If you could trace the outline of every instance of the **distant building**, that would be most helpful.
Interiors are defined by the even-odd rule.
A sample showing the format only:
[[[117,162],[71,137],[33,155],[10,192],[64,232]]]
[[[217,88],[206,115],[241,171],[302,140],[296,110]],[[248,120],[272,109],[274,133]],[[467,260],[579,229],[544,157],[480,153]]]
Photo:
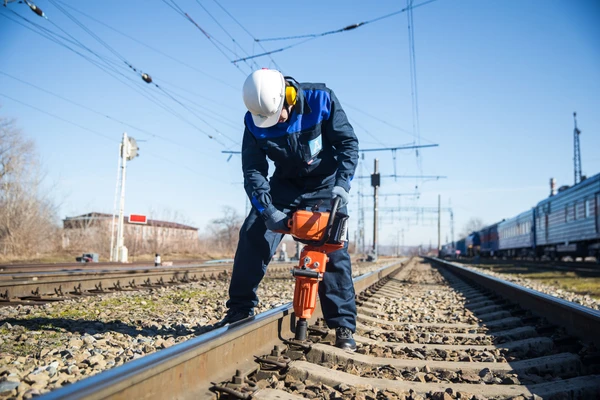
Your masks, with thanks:
[[[198,228],[178,223],[172,222],[148,219],[146,224],[130,223],[129,216],[124,216],[124,231],[125,244],[129,250],[130,254],[139,254],[147,252],[151,253],[178,250],[183,250],[198,243]],[[66,217],[63,221],[63,248],[95,245],[97,249],[109,247],[113,216],[105,213],[92,212],[87,214],[71,217]],[[118,216],[114,217],[115,232],[117,224]]]

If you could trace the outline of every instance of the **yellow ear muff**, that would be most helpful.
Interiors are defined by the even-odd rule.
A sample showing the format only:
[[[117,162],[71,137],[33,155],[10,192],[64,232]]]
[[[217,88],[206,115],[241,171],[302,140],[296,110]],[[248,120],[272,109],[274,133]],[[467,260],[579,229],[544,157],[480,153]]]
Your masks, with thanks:
[[[295,87],[291,86],[287,86],[285,91],[286,97],[286,101],[288,105],[295,105],[296,101],[297,93]]]

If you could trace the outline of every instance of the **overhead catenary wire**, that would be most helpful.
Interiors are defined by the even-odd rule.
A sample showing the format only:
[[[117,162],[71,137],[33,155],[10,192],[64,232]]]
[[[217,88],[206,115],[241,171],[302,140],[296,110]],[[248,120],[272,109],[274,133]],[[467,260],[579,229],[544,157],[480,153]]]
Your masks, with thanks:
[[[205,106],[201,106],[196,103],[192,100],[185,96],[180,94],[177,94],[178,97],[188,102],[188,107],[196,111],[213,119],[217,122],[228,126],[234,129],[238,132],[243,126],[239,120],[237,124],[229,118],[218,112]],[[236,144],[239,144],[239,141],[235,141]]]
[[[235,45],[239,47],[246,55],[249,55],[248,52],[243,49],[235,39],[229,32],[228,30],[223,27],[223,26],[209,11],[200,1],[201,0],[196,0],[196,1],[199,5],[211,18],[225,33],[232,41]],[[255,61],[252,61],[251,65],[246,62],[245,62],[250,68],[259,69],[259,68]]]
[[[75,17],[71,14],[64,8],[54,0],[47,0],[52,4],[68,18],[74,23],[87,33],[94,39],[110,52],[118,58],[134,72],[142,77],[143,72],[137,68],[115,49],[107,43],[90,29],[88,28]],[[48,21],[62,31],[66,33],[64,30],[53,21],[50,20]]]
[[[0,96],[4,97],[10,100],[30,108],[64,122],[74,126],[110,141],[113,143],[119,143],[121,139],[111,137],[102,133],[86,127],[77,123],[64,118],[35,106],[17,99],[13,97],[0,92]],[[182,167],[202,177],[221,182],[221,180],[210,174],[203,174],[184,164],[178,163],[163,156],[148,152],[147,154],[177,166]]]
[[[213,128],[218,135],[223,136],[235,143],[235,141],[221,133],[218,129],[211,125],[206,122],[206,120],[201,117],[194,111],[179,100],[173,96],[159,85],[155,85],[155,86],[173,100],[179,104],[203,122],[207,124]],[[224,143],[212,134],[208,134],[209,138],[214,140],[218,143],[226,147],[225,143]]]
[[[381,118],[375,116],[365,111],[361,108],[352,105],[345,102],[343,107],[347,107],[359,112],[390,127],[405,133],[411,136],[416,138],[416,135],[412,132],[408,130],[393,124]],[[428,142],[433,143],[433,141],[423,137],[420,138]]]
[[[10,11],[14,14],[45,33],[34,30],[33,31],[54,42],[74,52],[93,64],[100,68],[114,78],[117,78],[104,68],[110,69],[115,73],[119,74],[128,79],[125,75],[117,71],[107,58],[100,55],[82,43],[56,24],[49,20],[52,24],[69,36],[73,40],[68,40],[70,43],[75,44],[89,52],[107,65],[102,65],[63,43],[61,43],[54,35],[66,40],[67,39],[31,21],[10,9]],[[157,99],[148,92],[142,95],[162,108],[193,127],[200,132],[220,143],[222,146],[227,147],[223,142],[215,139],[215,136],[205,131],[194,124],[168,106]],[[228,137],[192,111],[182,102],[163,88],[158,85],[154,82],[152,82],[162,93],[174,101],[215,130],[218,135],[225,137],[234,143],[238,142]],[[118,54],[119,58],[122,59],[127,66],[137,73],[141,73],[138,69],[134,67],[122,56],[114,50],[113,54]],[[106,43],[87,28],[83,27],[88,33],[102,42]],[[81,26],[82,24],[65,11],[74,22]]]
[[[383,143],[377,136],[373,134],[368,130],[356,121],[356,119],[350,119],[350,123],[359,127],[360,128],[378,143],[382,145],[383,146],[387,146],[387,144]]]
[[[0,96],[10,99],[10,100],[33,109],[39,112],[50,116],[89,132],[93,134],[113,142],[117,142],[120,141],[116,139],[97,131],[91,129],[66,119],[57,115],[41,109],[37,107],[32,105],[0,92]]]
[[[212,138],[210,134],[206,132],[191,122],[161,101],[156,98],[151,92],[141,92],[136,88],[131,86],[131,82],[124,82],[105,68],[111,69],[115,73],[122,76],[124,78],[130,80],[129,78],[120,72],[114,69],[114,66],[108,65],[100,65],[97,61],[90,58],[69,46],[57,40],[50,35],[39,32],[40,31],[32,30],[36,33],[64,47],[85,59],[95,65],[110,76],[116,79],[127,86],[131,88],[139,94],[174,116],[186,123],[190,125],[197,130],[210,138]],[[34,26],[38,26],[38,25],[15,13],[15,14]],[[1,13],[0,14],[6,17],[10,20],[12,20],[5,15]],[[135,84],[139,84],[139,82],[132,82]],[[46,28],[40,27],[40,28],[44,29]],[[31,28],[24,26],[29,29]]]
[[[4,75],[23,84],[27,85],[45,93],[49,94],[66,102],[86,110],[133,129],[146,134],[154,138],[162,139],[175,145],[186,148],[188,147],[171,139],[149,131],[101,112],[65,97],[19,78],[0,70],[0,74]]]
[[[297,46],[312,40],[316,39],[316,37],[311,37],[306,39],[288,46],[274,50],[242,58],[233,60],[231,61],[232,63],[237,65],[238,62],[256,58],[281,52]]]
[[[104,59],[111,63],[113,63],[115,62],[113,58],[112,58],[109,60],[108,58],[104,57]],[[169,95],[169,93],[164,93],[163,91],[164,89],[160,88],[163,89],[158,92],[161,92],[163,96],[164,95],[168,97]],[[182,102],[187,105],[190,109],[191,108],[188,101],[185,98],[183,99],[187,101]],[[182,98],[181,96],[177,95],[177,98],[181,100]],[[163,85],[159,85],[163,87],[165,86]],[[182,105],[182,107],[183,107],[185,108],[186,107]],[[144,85],[142,84],[140,83],[140,85]],[[402,128],[397,128],[400,129]],[[175,101],[174,99],[173,101]]]
[[[103,63],[91,58],[57,39],[60,38],[71,43],[74,43],[72,41],[33,22],[11,10],[16,15],[32,26],[27,26],[20,22],[11,18],[7,15],[1,12],[0,15],[17,24],[47,39],[72,52],[99,68],[108,75],[134,90],[143,97],[156,104],[161,108],[171,112],[163,103],[158,101],[149,93],[143,93],[137,88],[130,85],[135,84],[139,84],[139,82],[133,80],[121,72],[116,70],[111,60],[106,58],[102,59]],[[119,74],[122,78],[115,76]],[[128,82],[121,80],[125,78]],[[34,29],[35,26],[38,30]]]
[[[98,65],[98,61],[94,60],[74,49],[60,40],[61,39],[66,42],[79,47],[95,55],[98,59],[106,64],[110,63],[110,60],[95,53],[80,42],[63,36],[24,17],[12,10],[8,10],[14,15],[32,26],[27,26],[20,22],[11,18],[7,15],[3,13],[0,14],[7,19],[22,26],[31,31],[75,53],[93,64]],[[34,26],[37,30],[33,28]]]
[[[268,51],[257,39],[251,32],[247,29],[225,8],[220,4],[218,0],[213,0],[235,23],[239,26],[257,43],[264,52],[268,52]],[[269,54],[268,54],[271,61],[276,68],[280,71],[282,71],[282,70],[271,55]]]
[[[153,51],[178,63],[188,68],[200,73],[214,81],[222,84],[238,92],[239,88],[235,87],[228,82],[209,74],[206,72],[166,53],[161,50],[147,44],[140,40],[117,29],[80,10],[59,0],[55,0],[62,4],[62,5],[107,28],[115,32],[120,35],[129,39]]]
[[[288,46],[256,55],[242,58],[232,61],[234,63],[268,55],[286,50],[304,43],[310,40],[326,36],[340,33],[350,31],[368,24],[382,20],[402,13],[407,11],[408,7],[365,21],[349,25],[342,28],[324,32],[299,35],[288,36],[259,39],[254,40],[258,42],[306,39]],[[431,3],[438,0],[429,0],[410,7],[412,9],[420,7]]]
[[[130,69],[144,77],[142,71],[135,67],[123,56],[78,20],[53,0],[48,0],[54,5],[70,19],[101,44],[126,64]],[[198,115],[182,102],[156,83],[151,81],[148,81],[165,94],[172,100],[180,105],[214,130],[218,135],[225,136],[220,131]],[[204,132],[210,139],[214,139],[225,147],[224,143],[217,139],[212,135]],[[74,37],[71,35],[55,23],[50,21],[56,27],[67,34],[71,37]],[[192,124],[197,129],[203,132],[201,129]],[[236,143],[232,138],[227,138],[235,143]],[[94,54],[96,53],[85,47]]]
[[[163,86],[169,86],[177,89],[181,91],[202,99],[214,104],[234,111],[238,111],[238,108],[231,105],[231,104],[220,102],[189,89],[189,88],[178,85],[172,82],[161,79]],[[207,105],[203,107],[208,109]],[[194,102],[191,99],[190,102]],[[179,96],[182,97],[184,96]]]
[[[418,104],[418,91],[417,80],[416,57],[414,35],[414,30],[413,7],[412,9],[413,0],[407,0],[407,12],[408,38],[409,61],[410,69],[411,93],[412,115],[413,132],[416,137],[418,146],[421,142],[420,137],[419,111]],[[415,151],[417,162],[417,167],[422,175],[423,170],[422,165],[422,157],[418,148]]]
[[[99,68],[109,75],[118,80],[121,80],[119,78],[111,74],[112,73],[106,70],[109,69],[113,72],[138,85],[139,82],[131,80],[131,78],[116,70],[115,67],[121,64],[116,64],[111,60],[106,57],[102,57],[82,44],[66,38],[20,15],[11,10],[13,14],[22,19],[29,24],[38,29],[38,30],[32,28],[12,19],[3,13],[0,14],[6,18],[59,45],[76,54]],[[83,48],[96,56],[99,60],[103,62],[102,64],[73,48],[60,41],[56,38],[60,38],[68,42]],[[139,92],[142,96],[147,97],[147,95]],[[123,83],[130,87],[132,87],[127,83],[120,81]]]
[[[204,29],[186,12],[173,0],[162,0],[164,3],[189,22],[194,25],[197,29],[201,31],[204,35],[217,49],[224,56],[231,62],[231,58],[225,53],[224,49],[235,55],[235,52],[227,47]],[[243,74],[245,75],[245,72],[241,70],[240,66],[238,64],[234,64],[237,69]]]

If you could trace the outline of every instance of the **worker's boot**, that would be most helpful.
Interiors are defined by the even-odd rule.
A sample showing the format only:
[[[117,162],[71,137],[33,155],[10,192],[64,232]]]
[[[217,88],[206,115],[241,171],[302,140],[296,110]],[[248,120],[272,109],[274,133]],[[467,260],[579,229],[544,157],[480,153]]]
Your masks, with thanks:
[[[353,338],[353,332],[349,328],[343,327],[337,327],[336,330],[336,341],[335,345],[339,348],[350,351],[356,351],[357,348],[355,340]]]
[[[237,309],[229,309],[225,317],[219,322],[213,325],[214,329],[243,320],[253,316],[254,312],[253,311]]]

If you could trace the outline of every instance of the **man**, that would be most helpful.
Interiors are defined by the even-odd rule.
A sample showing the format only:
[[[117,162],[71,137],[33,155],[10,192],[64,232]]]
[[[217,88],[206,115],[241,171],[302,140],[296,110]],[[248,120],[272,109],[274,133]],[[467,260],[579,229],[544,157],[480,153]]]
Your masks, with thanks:
[[[288,231],[286,222],[293,211],[319,205],[329,207],[333,198],[341,197],[340,211],[347,214],[348,191],[358,161],[358,141],[342,107],[333,92],[322,83],[299,83],[275,70],[263,69],[253,72],[246,80],[243,87],[243,99],[248,111],[245,116],[245,129],[242,147],[242,165],[245,189],[253,206],[240,231],[238,248],[236,252],[227,305],[229,309],[225,318],[215,325],[219,327],[253,316],[258,300],[256,290],[283,235],[277,231]],[[351,264],[346,242],[345,247],[330,254],[323,281],[319,285],[319,296],[324,317],[328,327],[336,329],[336,347],[352,350],[357,349],[353,335],[356,325],[355,291],[352,283]],[[268,158],[276,164],[273,176],[268,180]]]

